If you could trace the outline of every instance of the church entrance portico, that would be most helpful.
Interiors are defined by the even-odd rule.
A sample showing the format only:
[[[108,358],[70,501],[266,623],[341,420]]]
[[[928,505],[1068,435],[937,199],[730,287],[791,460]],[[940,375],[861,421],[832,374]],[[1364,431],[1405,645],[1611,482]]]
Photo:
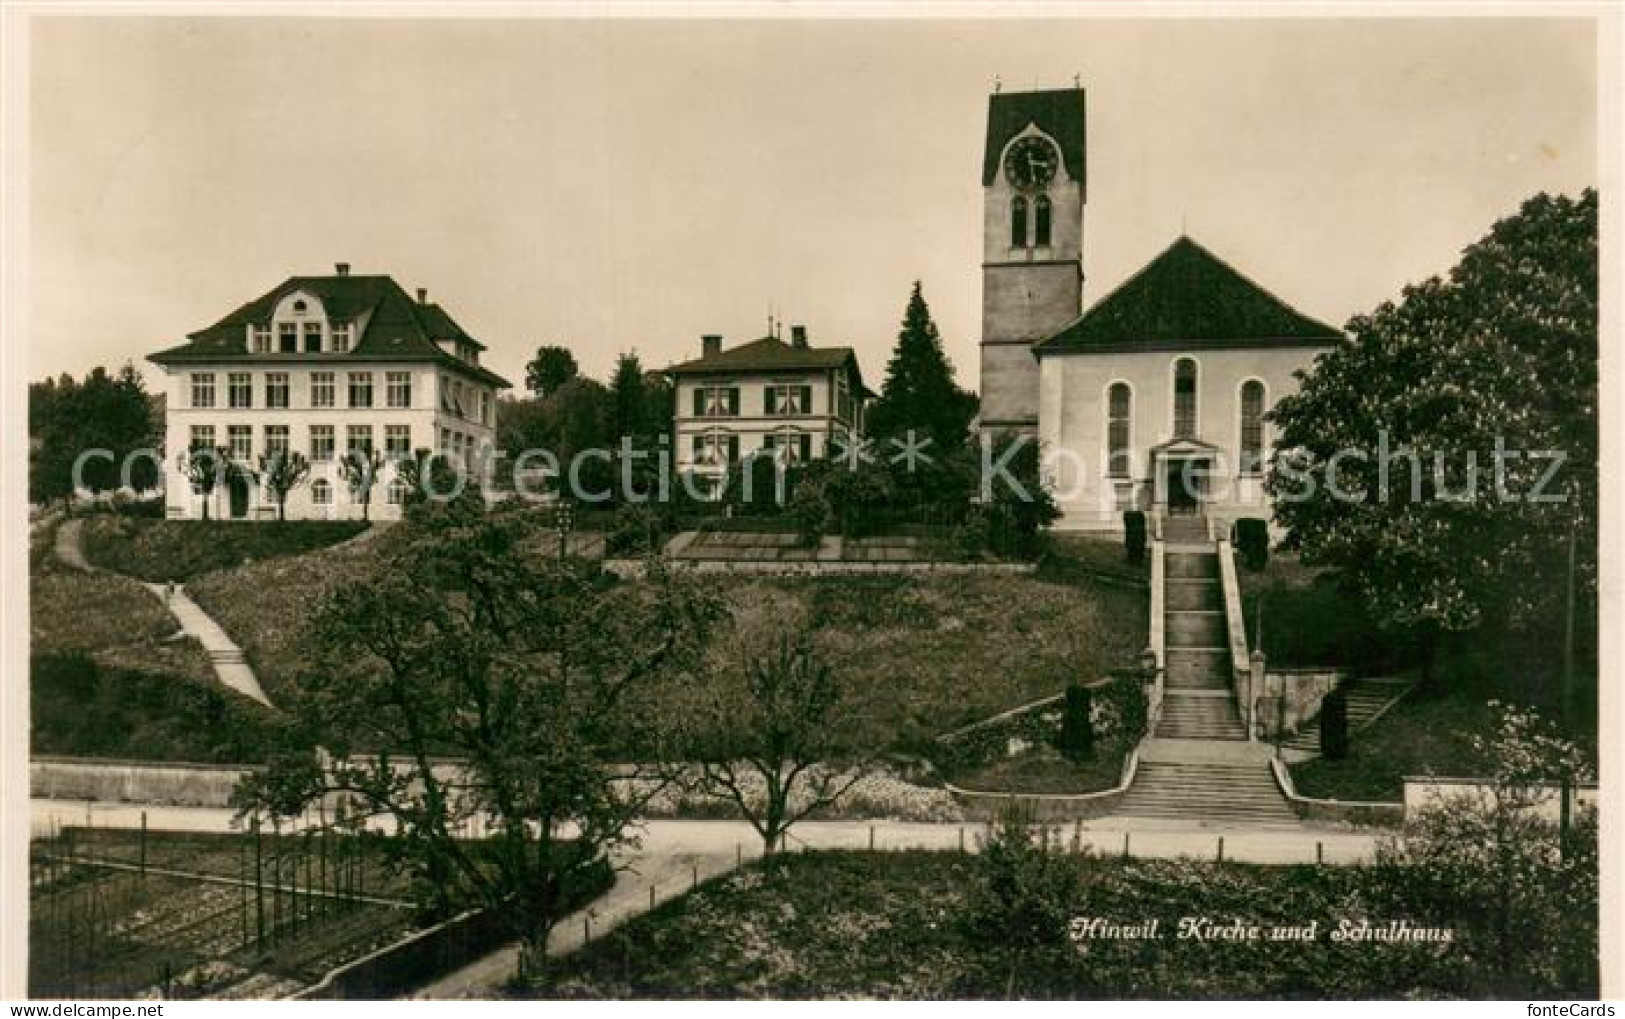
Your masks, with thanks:
[[[1209,488],[1217,452],[1216,448],[1196,440],[1181,439],[1155,447],[1151,450],[1153,487],[1153,508],[1169,516],[1199,516],[1211,495]]]

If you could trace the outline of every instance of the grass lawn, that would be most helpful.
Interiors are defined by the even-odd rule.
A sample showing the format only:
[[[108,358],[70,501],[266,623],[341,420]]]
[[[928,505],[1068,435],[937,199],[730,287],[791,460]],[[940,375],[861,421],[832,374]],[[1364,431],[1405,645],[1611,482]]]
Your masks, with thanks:
[[[199,681],[212,681],[214,673],[202,648],[190,639],[170,641],[180,626],[158,598],[131,579],[102,573],[84,573],[61,564],[51,551],[54,527],[32,538],[30,562],[30,652],[35,655],[84,654],[103,664],[173,674]]]
[[[1061,689],[1070,678],[1094,679],[1131,661],[1146,641],[1145,593],[1106,586],[1067,587],[1026,576],[905,576],[731,579],[722,593],[737,615],[772,608],[801,613],[819,633],[822,649],[862,693],[859,723],[878,725],[894,739],[924,738]],[[311,664],[303,642],[312,612],[337,586],[371,576],[392,541],[403,540],[403,525],[360,547],[323,550],[217,571],[188,584],[188,591],[244,647],[273,703]]]
[[[302,553],[341,542],[361,532],[367,525],[358,521],[286,521],[241,522],[157,520],[95,514],[86,519],[82,531],[85,554],[92,563],[123,574],[151,581],[186,581],[210,571]]]
[[[1398,801],[1402,796],[1404,775],[1473,776],[1481,772],[1468,740],[1474,734],[1487,734],[1494,718],[1486,703],[1491,694],[1442,684],[1432,688],[1419,688],[1385,714],[1372,727],[1352,736],[1349,756],[1337,762],[1319,758],[1291,766],[1291,773],[1300,793],[1310,797],[1345,800]]]
[[[1023,576],[924,576],[740,579],[723,593],[738,616],[772,605],[783,611],[800,611],[816,633],[821,651],[861,694],[863,718],[896,740],[923,739],[1060,690],[1072,679],[1095,680],[1132,661],[1147,639],[1144,592],[1106,586],[1072,587]]]
[[[981,873],[974,859],[962,853],[916,851],[891,853],[829,852],[783,857],[772,871],[756,866],[714,881],[633,920],[564,961],[547,995],[568,998],[1118,998],[1438,998],[1507,993],[1468,937],[1450,944],[1330,940],[1340,920],[1448,925],[1449,918],[1418,915],[1360,867],[1266,867],[1206,862],[1093,860],[1081,862],[1085,886],[1069,913],[1128,925],[1156,918],[1162,931],[1158,940],[1090,939],[1078,951],[1059,943],[1046,964],[1011,966],[1002,955],[1009,942],[964,924],[966,898]],[[1310,940],[1181,940],[1175,937],[1181,916],[1273,925],[1319,923]]]
[[[33,754],[229,764],[264,761],[283,740],[277,715],[270,709],[209,679],[111,666],[82,655],[34,655],[31,660],[30,692],[31,750]]]
[[[308,628],[317,607],[333,592],[347,583],[364,581],[378,572],[380,559],[404,531],[405,525],[396,525],[366,543],[343,548],[327,548],[252,562],[204,574],[187,585],[188,593],[226,630],[244,651],[273,705],[309,665]]]
[[[1047,794],[1088,793],[1114,788],[1119,782],[1128,745],[1113,741],[1107,745],[1098,746],[1092,759],[1082,763],[1073,763],[1051,746],[1034,746],[1016,755],[999,759],[981,767],[951,774],[947,778],[955,785],[971,790]]]
[[[1058,580],[1097,577],[1114,578],[1148,584],[1150,573],[1149,555],[1140,563],[1128,563],[1122,537],[1104,537],[1065,533],[1048,535],[1049,550],[1041,562],[1041,572]]]

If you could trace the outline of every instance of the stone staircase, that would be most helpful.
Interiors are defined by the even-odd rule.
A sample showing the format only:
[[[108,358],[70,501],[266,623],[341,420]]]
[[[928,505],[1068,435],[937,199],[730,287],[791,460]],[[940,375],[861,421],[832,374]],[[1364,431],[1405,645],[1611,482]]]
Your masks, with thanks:
[[[1115,813],[1121,816],[1259,828],[1299,828],[1298,817],[1277,787],[1269,767],[1267,751],[1255,744],[1235,743],[1215,747],[1211,744],[1170,740],[1155,740],[1145,749],[1133,783]]]
[[[1210,546],[1171,542],[1165,553],[1165,671],[1163,709],[1155,734],[1159,738],[1188,739],[1245,740],[1246,734],[1232,696],[1228,680],[1231,669],[1217,555]],[[1170,518],[1164,529],[1165,539],[1171,524],[1200,518]],[[1192,527],[1205,536],[1205,522]]]
[[[1374,722],[1415,687],[1414,681],[1402,679],[1374,678],[1351,679],[1344,684],[1348,702],[1348,731],[1352,734],[1359,732]],[[1282,747],[1317,757],[1321,752],[1318,720],[1313,720],[1303,726],[1297,734],[1283,743]]]
[[[1134,781],[1114,813],[1118,816],[1203,826],[1235,826],[1250,829],[1299,828],[1297,815],[1275,783],[1267,747],[1249,740],[1230,687],[1231,657],[1217,550],[1208,537],[1207,521],[1201,517],[1170,517],[1163,522],[1164,558],[1164,681],[1161,713],[1152,738],[1143,744]]]

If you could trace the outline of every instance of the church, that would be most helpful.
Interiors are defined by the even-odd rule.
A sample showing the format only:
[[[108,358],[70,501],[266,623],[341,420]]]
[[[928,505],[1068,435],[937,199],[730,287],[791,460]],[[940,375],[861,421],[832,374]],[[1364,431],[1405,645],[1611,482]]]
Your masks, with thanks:
[[[982,173],[984,200],[981,426],[988,431],[1036,435],[1061,513],[1056,529],[1120,531],[1125,510],[1143,510],[1149,517],[1190,516],[1227,524],[1241,517],[1271,517],[1262,479],[1274,436],[1266,416],[1274,404],[1299,386],[1295,375],[1344,340],[1340,330],[1298,312],[1190,237],[1181,236],[1146,266],[1084,311],[1083,243],[1087,180],[1085,92],[1081,88],[993,94],[990,99]]]

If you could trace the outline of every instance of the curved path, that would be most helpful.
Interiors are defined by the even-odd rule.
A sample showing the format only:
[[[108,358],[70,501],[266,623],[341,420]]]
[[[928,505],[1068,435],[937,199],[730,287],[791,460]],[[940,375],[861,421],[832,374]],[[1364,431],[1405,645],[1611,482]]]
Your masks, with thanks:
[[[240,648],[216,622],[184,592],[184,587],[134,580],[160,599],[176,618],[185,634],[199,641],[207,654],[218,678],[222,684],[267,706],[272,706]],[[54,546],[57,558],[69,567],[88,573],[99,571],[84,556],[80,534],[82,519],[74,518],[63,522],[57,529]]]

